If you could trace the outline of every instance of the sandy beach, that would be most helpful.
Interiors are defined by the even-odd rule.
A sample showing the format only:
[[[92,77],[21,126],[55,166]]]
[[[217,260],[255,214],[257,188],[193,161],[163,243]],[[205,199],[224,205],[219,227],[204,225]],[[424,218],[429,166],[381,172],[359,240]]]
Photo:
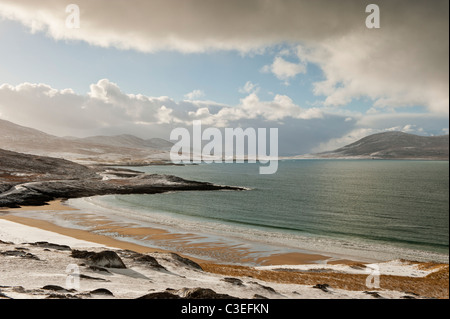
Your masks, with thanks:
[[[178,252],[182,252],[191,259],[200,261],[204,263],[210,263],[216,261],[219,256],[224,257],[227,262],[242,264],[267,265],[289,265],[319,263],[337,263],[346,264],[360,261],[354,260],[342,259],[315,253],[304,253],[296,252],[276,253],[253,251],[246,247],[234,245],[228,245],[224,243],[210,242],[200,235],[191,233],[174,233],[163,229],[144,227],[135,224],[119,223],[109,220],[105,217],[100,218],[78,210],[57,200],[51,202],[46,206],[31,206],[7,210],[1,218],[25,225],[39,228],[64,235],[101,244],[106,246],[132,250],[137,252],[144,253],[159,251],[169,251],[165,249],[150,248],[155,245],[160,246],[170,246]],[[64,220],[70,220],[90,231],[59,226],[46,220],[34,218],[26,217],[26,212],[40,212],[57,211],[64,213]],[[131,239],[148,242],[148,246],[136,244],[124,239]],[[102,233],[114,234],[114,237],[102,235]],[[10,213],[25,212],[19,216]],[[197,256],[204,256],[209,258],[202,258]],[[197,241],[203,239],[201,243]]]
[[[257,260],[258,266],[242,266],[252,254],[241,247],[222,246],[209,244],[193,244],[188,240],[196,234],[174,234],[161,229],[142,227],[125,227],[100,220],[91,220],[74,209],[65,205],[60,201],[53,201],[48,206],[30,207],[0,211],[0,298],[46,298],[51,297],[72,298],[138,298],[148,294],[166,292],[170,287],[170,293],[177,296],[189,296],[188,291],[199,288],[212,290],[216,293],[245,299],[263,297],[271,299],[324,298],[356,299],[391,298],[448,298],[449,281],[447,264],[426,263],[398,260],[376,263],[376,273],[370,271],[372,266],[358,261],[332,258],[318,254],[288,253],[266,255]],[[58,226],[48,221],[10,214],[19,211],[24,214],[28,211],[40,212],[59,211],[64,212],[87,223],[96,223],[96,227],[110,230],[125,236],[132,236],[176,243],[175,247],[185,246],[182,252],[174,251],[181,259],[175,258],[171,251],[153,248],[84,230]],[[83,262],[72,257],[74,249],[101,252],[106,250],[116,252],[126,266],[126,270],[105,267],[109,274],[96,271],[88,261]],[[79,288],[72,291],[64,288],[67,277],[65,270],[69,264],[77,264],[83,276]],[[212,258],[204,259],[192,257],[188,254],[199,250],[213,258],[216,253],[233,255],[236,260],[242,260],[242,265],[235,263],[226,264],[214,262]],[[139,261],[151,257],[165,269],[146,266]],[[38,241],[71,247],[66,250],[53,249],[45,245],[35,245]],[[375,274],[379,280],[379,287],[368,285],[368,277]],[[113,295],[99,295],[90,293],[100,288],[109,290]],[[51,292],[41,288],[50,285],[56,285],[64,290]],[[180,260],[190,260],[201,268],[184,263],[180,264]]]

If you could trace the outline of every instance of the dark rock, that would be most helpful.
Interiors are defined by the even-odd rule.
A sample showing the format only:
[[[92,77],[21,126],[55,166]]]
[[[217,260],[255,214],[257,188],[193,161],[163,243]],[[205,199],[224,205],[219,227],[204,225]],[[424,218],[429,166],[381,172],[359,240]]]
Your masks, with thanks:
[[[251,282],[248,283],[253,284],[259,286],[259,287],[268,291],[272,293],[278,294],[277,293],[272,287],[261,285],[260,283],[251,281]]]
[[[238,299],[238,298],[231,296],[227,294],[221,294],[217,293],[211,289],[205,288],[185,288],[178,290],[176,290],[169,288],[166,291],[162,292],[151,293],[143,296],[137,299]]]
[[[47,285],[43,287],[40,289],[47,290],[63,292],[73,292],[76,290],[66,290],[65,288],[55,285]]]
[[[258,294],[254,294],[254,295],[252,299],[269,299],[266,297]]]
[[[12,298],[4,294],[0,291],[0,299],[12,299]]]
[[[371,295],[375,298],[379,299],[383,299],[383,298],[378,292],[364,291],[365,294],[367,294]]]
[[[17,250],[13,251],[10,251],[0,252],[1,255],[8,256],[14,256],[19,257],[36,260],[40,260],[38,257],[30,253],[27,253],[23,251]]]
[[[38,260],[40,260],[38,257],[30,253],[26,253],[23,257],[22,255],[21,257],[29,259]]]
[[[314,288],[319,289],[325,292],[329,292],[328,288],[329,288],[331,287],[327,284],[317,284],[311,288]]]
[[[81,299],[80,297],[72,295],[73,294],[50,294],[45,298],[48,299]]]
[[[142,263],[151,268],[157,270],[166,270],[166,268],[159,264],[157,260],[153,257],[148,255],[141,254],[141,255],[134,259],[137,262]]]
[[[243,286],[244,285],[242,281],[243,280],[241,280],[237,278],[226,277],[226,278],[221,279],[222,281],[235,285],[239,286]]]
[[[13,291],[19,293],[26,293],[26,291],[24,287],[20,286],[16,286],[12,288]]]
[[[84,251],[73,250],[71,256],[71,257],[75,258],[79,258],[86,259],[87,263],[91,266],[100,267],[125,269],[126,267],[121,259],[116,252],[112,251],[103,251],[98,253],[94,252]]]
[[[71,257],[75,258],[86,259],[97,253],[94,252],[84,251],[76,250],[72,250]]]
[[[31,245],[43,248],[53,249],[57,250],[66,251],[71,251],[71,249],[69,246],[65,245],[61,245],[52,243],[44,242],[38,242],[34,243],[31,243]]]
[[[83,274],[80,274],[80,279],[92,280],[97,281],[109,281],[103,278],[100,278],[88,276]]]
[[[91,265],[100,267],[125,269],[126,267],[125,265],[119,256],[115,252],[111,251],[102,251],[104,252],[96,253],[88,258],[88,261]]]
[[[111,272],[110,272],[105,268],[100,267],[96,266],[90,266],[87,268],[95,272],[99,272],[107,274],[111,274]]]
[[[3,251],[5,252],[0,252],[1,255],[8,256],[17,256],[21,257],[26,254],[27,253],[25,253],[21,251]]]
[[[158,292],[154,293],[150,293],[136,299],[181,299],[181,297],[175,294],[173,294],[169,292]]]
[[[207,288],[193,288],[189,289],[184,290],[184,299],[239,299],[236,297],[234,297],[227,294],[221,294],[217,293],[211,289]]]
[[[98,288],[100,289],[96,289],[90,292],[90,294],[97,295],[101,295],[114,296],[112,292],[107,289],[103,288]]]
[[[170,253],[170,256],[176,261],[184,265],[197,270],[203,271],[202,267],[200,265],[193,261],[187,258],[185,258],[175,253]]]

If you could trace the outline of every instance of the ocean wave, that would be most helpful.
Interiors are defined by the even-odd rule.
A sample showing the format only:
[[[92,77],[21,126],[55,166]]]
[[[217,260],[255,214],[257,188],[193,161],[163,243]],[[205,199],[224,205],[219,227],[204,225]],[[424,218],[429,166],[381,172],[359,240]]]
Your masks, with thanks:
[[[134,223],[138,225],[165,229],[172,232],[190,232],[207,237],[213,240],[225,240],[277,250],[293,250],[330,255],[341,258],[364,260],[371,262],[391,260],[400,258],[410,260],[422,261],[449,262],[449,255],[427,251],[355,239],[344,239],[313,235],[305,233],[301,234],[286,230],[254,225],[246,225],[223,221],[219,222],[202,218],[157,211],[149,207],[131,205],[128,201],[124,201],[121,196],[99,196],[86,198],[69,200],[69,205],[91,213],[101,215],[122,223]]]

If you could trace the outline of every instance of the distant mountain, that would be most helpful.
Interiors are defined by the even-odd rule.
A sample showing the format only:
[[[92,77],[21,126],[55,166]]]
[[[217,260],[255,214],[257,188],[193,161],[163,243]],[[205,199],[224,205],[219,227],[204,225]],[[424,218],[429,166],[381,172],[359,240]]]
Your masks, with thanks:
[[[18,125],[8,121],[0,119],[0,141],[10,141],[11,144],[18,142],[20,142],[23,138],[27,138],[30,142],[43,140],[44,139],[52,139],[56,137],[34,129]]]
[[[437,160],[449,160],[449,135],[439,136],[421,136],[400,132],[385,132],[368,136],[348,145],[333,151],[324,152],[312,155],[315,157],[324,158],[362,158],[385,159],[414,159]]]
[[[172,143],[161,139],[152,139],[146,140],[130,135],[108,136],[100,136],[84,138],[67,138],[57,137],[37,130],[22,126],[0,119],[0,148],[7,150],[29,154],[62,158],[84,164],[92,164],[137,165],[142,165],[149,164],[156,161],[166,161],[169,159],[168,150],[170,150]]]
[[[95,144],[99,144],[119,147],[140,148],[145,148],[161,150],[170,150],[173,144],[165,140],[157,138],[149,139],[145,140],[135,136],[131,135],[123,134],[125,135],[109,136],[98,136],[76,139],[76,140],[90,143]]]

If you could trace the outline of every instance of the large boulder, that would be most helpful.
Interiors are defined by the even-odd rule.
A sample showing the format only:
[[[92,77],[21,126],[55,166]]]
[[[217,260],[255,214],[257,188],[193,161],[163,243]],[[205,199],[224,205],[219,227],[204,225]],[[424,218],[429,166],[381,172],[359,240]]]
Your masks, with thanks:
[[[71,256],[75,258],[80,258],[85,259],[90,266],[110,268],[118,268],[125,269],[126,267],[121,258],[117,254],[116,252],[112,251],[103,251],[98,253],[96,252],[83,251],[73,250]]]
[[[185,288],[181,290],[180,289],[181,295],[184,299],[239,299],[236,297],[234,297],[227,294],[223,294],[217,293],[213,290],[208,288],[189,288],[187,289]]]

